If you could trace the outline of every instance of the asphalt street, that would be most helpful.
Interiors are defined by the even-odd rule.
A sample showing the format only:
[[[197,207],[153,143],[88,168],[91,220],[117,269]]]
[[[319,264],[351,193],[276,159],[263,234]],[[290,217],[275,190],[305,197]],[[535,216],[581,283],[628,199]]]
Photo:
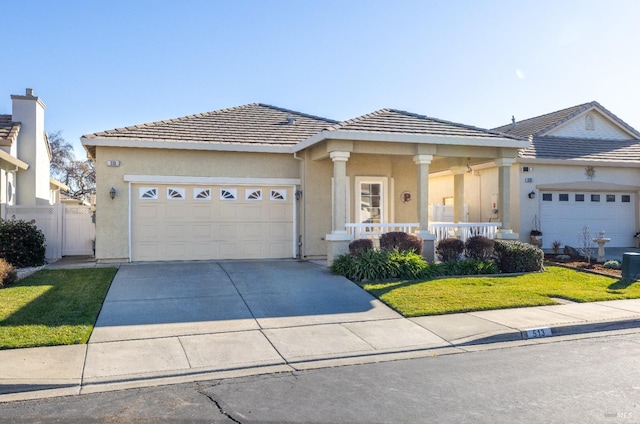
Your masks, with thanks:
[[[278,423],[488,423],[575,422],[632,423],[640,420],[640,332],[627,334],[607,335],[595,334],[585,338],[546,341],[531,345],[506,344],[500,348],[478,347],[477,351],[426,358],[303,371],[66,397],[0,404],[0,423],[95,422],[123,423],[127,422]]]

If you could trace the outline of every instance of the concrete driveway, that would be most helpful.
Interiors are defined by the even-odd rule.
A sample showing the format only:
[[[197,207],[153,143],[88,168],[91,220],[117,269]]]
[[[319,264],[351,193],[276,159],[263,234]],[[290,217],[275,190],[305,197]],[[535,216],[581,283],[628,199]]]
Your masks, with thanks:
[[[324,267],[308,262],[285,260],[281,261],[243,261],[122,264],[113,282],[97,321],[90,343],[238,331],[400,318],[398,314],[346,279],[333,275]]]

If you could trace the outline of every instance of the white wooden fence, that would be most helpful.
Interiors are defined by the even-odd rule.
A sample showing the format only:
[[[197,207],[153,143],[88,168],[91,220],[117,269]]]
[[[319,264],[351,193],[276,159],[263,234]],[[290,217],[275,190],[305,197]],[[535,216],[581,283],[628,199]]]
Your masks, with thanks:
[[[483,236],[494,240],[496,233],[501,224],[500,222],[478,222],[474,223],[464,222],[460,223],[446,222],[429,222],[429,231],[436,236],[436,242],[446,238],[458,238],[464,241],[473,236]],[[419,223],[394,223],[382,224],[360,223],[348,223],[345,225],[348,233],[355,239],[372,239],[377,246],[380,235],[390,232],[399,231],[407,233],[415,233],[419,228]]]
[[[95,238],[95,225],[92,220],[92,213],[89,206],[55,204],[43,206],[6,206],[8,220],[12,218],[28,221],[35,220],[35,226],[45,234],[46,255],[47,260],[53,260],[70,255],[94,255],[93,242]]]

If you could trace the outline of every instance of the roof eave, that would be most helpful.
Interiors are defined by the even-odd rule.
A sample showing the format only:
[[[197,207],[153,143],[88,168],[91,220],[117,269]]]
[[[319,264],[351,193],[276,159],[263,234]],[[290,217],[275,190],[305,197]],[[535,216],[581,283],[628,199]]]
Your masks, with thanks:
[[[298,152],[325,140],[379,141],[380,142],[390,142],[424,144],[465,145],[473,144],[474,146],[491,147],[525,148],[529,146],[529,141],[512,138],[502,137],[471,137],[439,135],[387,133],[381,132],[353,131],[329,131],[325,130],[304,140],[293,147],[293,152]]]
[[[91,138],[81,137],[81,142],[86,151],[93,157],[92,148],[99,147],[114,147],[137,148],[166,149],[189,150],[214,151],[229,151],[248,152],[271,153],[292,153],[292,145],[271,146],[267,145],[244,144],[230,143],[208,143],[178,142],[170,140],[117,139],[101,138]]]
[[[607,166],[614,167],[637,168],[640,164],[640,160],[636,161],[622,161],[600,160],[578,159],[557,159],[522,157],[518,157],[516,162],[523,164],[561,165],[590,166]]]

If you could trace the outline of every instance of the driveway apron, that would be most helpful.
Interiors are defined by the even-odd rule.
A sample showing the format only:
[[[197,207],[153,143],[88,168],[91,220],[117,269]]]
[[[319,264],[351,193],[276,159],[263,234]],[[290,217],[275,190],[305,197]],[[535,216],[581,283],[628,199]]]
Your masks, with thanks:
[[[127,264],[121,266],[111,286],[91,337],[90,343],[250,330],[319,324],[399,318],[398,314],[346,279],[333,275],[325,268],[312,263],[288,260],[278,261],[180,262]]]
[[[140,379],[208,373],[252,368],[273,372],[290,370],[320,360],[335,360],[417,348],[443,347],[449,344],[428,330],[404,318],[343,277],[331,275],[327,268],[312,263],[292,260],[240,261],[149,263],[126,264],[121,266],[110,288],[89,343],[83,377],[83,390],[90,390],[91,386]]]

